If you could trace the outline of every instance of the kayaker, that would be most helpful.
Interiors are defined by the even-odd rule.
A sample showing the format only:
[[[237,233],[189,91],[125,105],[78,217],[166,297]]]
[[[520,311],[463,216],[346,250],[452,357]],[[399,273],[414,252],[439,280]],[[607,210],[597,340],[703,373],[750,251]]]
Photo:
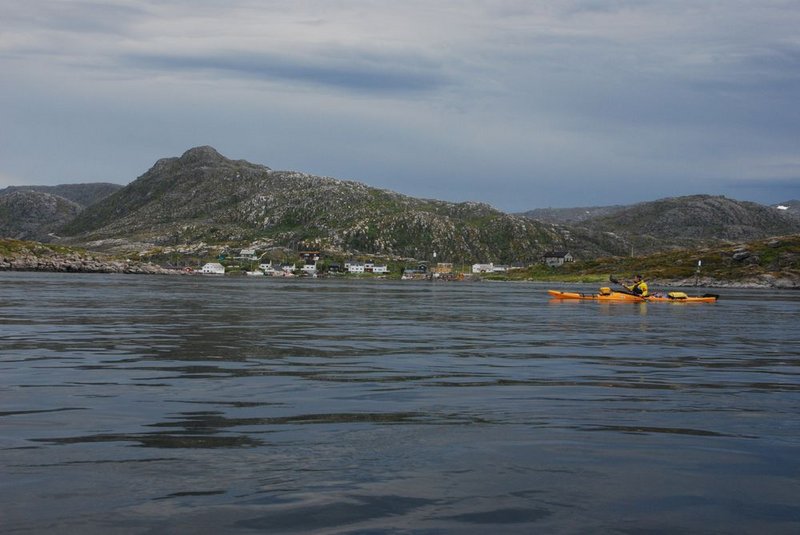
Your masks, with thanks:
[[[642,278],[641,274],[635,274],[633,280],[633,284],[624,286],[633,293],[640,296],[645,297],[649,296],[647,283]]]

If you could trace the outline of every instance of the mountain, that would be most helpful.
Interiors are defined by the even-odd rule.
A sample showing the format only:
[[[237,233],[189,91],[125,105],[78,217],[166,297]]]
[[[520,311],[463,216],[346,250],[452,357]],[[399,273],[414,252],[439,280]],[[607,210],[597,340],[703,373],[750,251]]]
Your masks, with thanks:
[[[378,254],[429,260],[435,251],[439,260],[457,262],[490,261],[500,262],[537,261],[545,250],[563,245],[565,237],[560,228],[504,213],[480,203],[452,203],[414,198],[359,183],[289,171],[275,171],[265,166],[226,158],[210,147],[196,147],[179,157],[160,159],[151,169],[127,186],[86,209],[61,230],[72,241],[98,248],[109,242],[119,247],[122,239],[132,248],[140,244],[167,246],[202,242],[237,245],[259,243],[264,247],[279,246],[337,251],[343,254]],[[584,246],[594,254],[605,253],[591,243]]]
[[[0,191],[0,237],[29,240],[44,242],[53,241],[52,233],[76,216],[83,209],[79,204],[59,196],[43,192],[24,189],[16,189],[11,191]]]
[[[800,219],[800,200],[791,200],[773,205],[772,204],[772,208],[779,210],[783,214],[794,219]]]
[[[84,208],[122,188],[122,186],[104,183],[88,184],[71,184],[55,186],[11,186],[0,190],[0,237],[31,240],[46,242],[53,241],[57,230],[70,221]]]
[[[228,159],[209,146],[187,150],[182,156],[160,159],[148,171],[125,187],[103,184],[10,188],[0,191],[0,236],[51,241],[55,233],[64,243],[102,250],[134,251],[237,247],[318,249],[342,255],[378,255],[424,259],[436,258],[456,263],[487,262],[537,262],[548,249],[568,250],[578,259],[637,254],[725,242],[750,240],[800,232],[800,219],[790,216],[797,204],[787,204],[787,210],[707,195],[663,199],[634,205],[531,211],[539,220],[503,213],[483,203],[454,203],[410,197],[357,182],[317,176],[293,171],[279,171],[245,161]]]
[[[663,240],[718,240],[737,241],[757,239],[800,231],[800,227],[775,209],[756,203],[729,199],[723,196],[696,195],[691,196],[668,198],[634,205],[614,213],[585,220],[585,224],[602,231],[644,235]]]
[[[124,186],[108,183],[85,183],[81,184],[67,184],[52,186],[11,186],[0,191],[0,195],[11,193],[17,191],[32,191],[46,193],[64,198],[73,202],[82,207],[85,207],[95,203],[122,188]]]
[[[800,218],[795,219],[775,208],[751,202],[733,200],[723,196],[695,195],[669,198],[626,206],[573,209],[575,214],[580,211],[591,212],[565,225],[575,234],[586,240],[600,244],[602,240],[612,240],[603,247],[612,250],[621,244],[637,254],[720,243],[754,240],[800,232]],[[571,213],[562,208],[561,218],[565,219]]]
[[[593,218],[609,215],[627,208],[625,205],[614,205],[610,206],[577,207],[569,208],[540,208],[516,214],[520,216],[551,224],[577,224]]]

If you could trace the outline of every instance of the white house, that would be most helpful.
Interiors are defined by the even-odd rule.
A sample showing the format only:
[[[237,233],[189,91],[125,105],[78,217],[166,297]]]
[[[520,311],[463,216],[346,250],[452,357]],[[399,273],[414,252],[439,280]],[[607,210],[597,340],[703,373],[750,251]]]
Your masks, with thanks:
[[[364,263],[358,262],[346,262],[346,268],[349,273],[362,274],[365,272],[365,267]]]
[[[472,273],[490,273],[494,271],[494,266],[492,262],[487,264],[472,264]]]
[[[317,272],[316,264],[305,264],[301,267],[301,271],[305,273],[313,275]]]
[[[222,264],[218,263],[206,263],[201,269],[201,273],[205,274],[224,275],[225,273],[225,268]]]
[[[385,274],[389,273],[389,270],[387,265],[373,265],[372,269],[372,273],[379,274]]]

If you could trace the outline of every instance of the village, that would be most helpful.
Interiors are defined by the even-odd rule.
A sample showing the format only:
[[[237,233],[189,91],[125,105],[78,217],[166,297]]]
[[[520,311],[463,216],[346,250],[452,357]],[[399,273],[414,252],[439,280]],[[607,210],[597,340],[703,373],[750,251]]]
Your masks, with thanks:
[[[379,278],[387,278],[391,275],[402,280],[455,280],[474,279],[482,275],[501,274],[517,269],[525,269],[527,265],[520,263],[509,264],[479,263],[455,266],[448,262],[395,262],[391,269],[388,263],[377,263],[373,260],[321,261],[322,255],[320,251],[299,251],[297,261],[290,263],[269,261],[261,262],[266,253],[258,255],[256,249],[242,249],[235,256],[220,255],[217,262],[207,262],[199,270],[185,269],[189,272],[210,275],[242,274],[248,276],[289,277],[315,277],[325,276],[366,275]],[[569,251],[548,251],[542,256],[541,263],[554,268],[576,260]]]

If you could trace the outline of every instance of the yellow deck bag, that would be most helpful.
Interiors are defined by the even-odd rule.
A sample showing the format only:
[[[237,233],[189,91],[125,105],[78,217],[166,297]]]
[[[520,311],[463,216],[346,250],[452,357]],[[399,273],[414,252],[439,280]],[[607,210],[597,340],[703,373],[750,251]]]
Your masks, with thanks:
[[[682,292],[675,291],[673,292],[669,292],[667,296],[671,299],[687,299],[688,295],[686,293]]]

